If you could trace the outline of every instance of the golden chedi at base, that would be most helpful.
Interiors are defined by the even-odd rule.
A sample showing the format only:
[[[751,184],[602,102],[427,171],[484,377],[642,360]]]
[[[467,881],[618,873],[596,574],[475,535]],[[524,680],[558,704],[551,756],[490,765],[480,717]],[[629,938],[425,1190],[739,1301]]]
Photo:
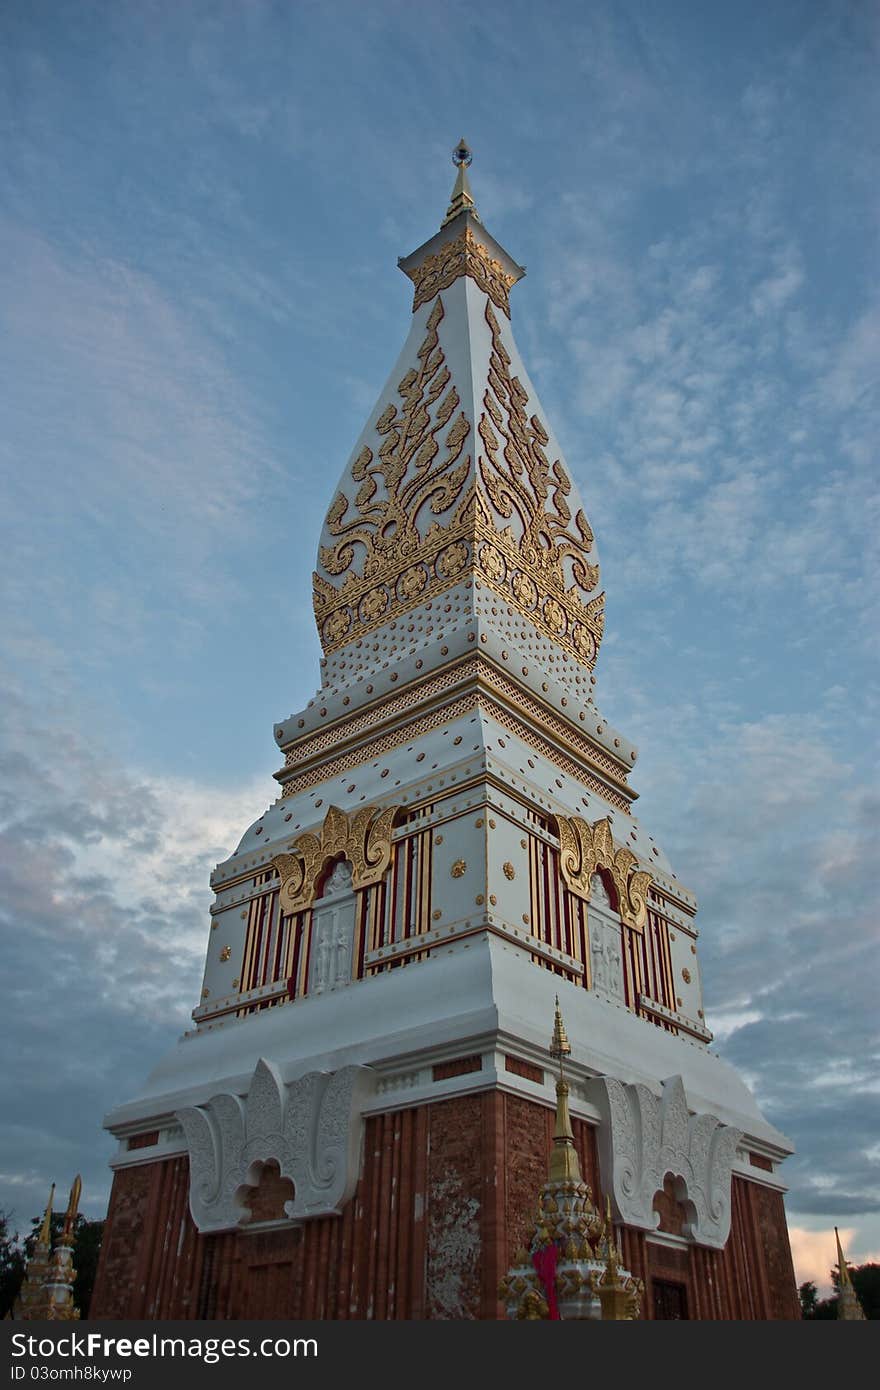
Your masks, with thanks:
[[[73,1292],[76,1275],[73,1260],[76,1223],[82,1184],[78,1174],[72,1186],[62,1229],[53,1252],[51,1235],[52,1211],[55,1188],[53,1184],[42,1222],[37,1232],[32,1254],[26,1264],[23,1281],[10,1315],[13,1320],[64,1321],[80,1319],[80,1311],[75,1305]]]
[[[552,1138],[557,1095],[545,1030],[558,994],[571,1041],[564,1084],[572,1155],[595,1208],[583,1233],[602,1272],[626,1269],[620,1304],[644,1317],[779,1318],[799,1316],[778,1169],[792,1145],[763,1118],[742,1079],[709,1048],[697,951],[696,901],[634,812],[634,747],[599,711],[593,672],[603,635],[604,601],[596,545],[581,499],[513,340],[509,294],[525,272],[481,224],[466,175],[471,153],[461,144],[453,199],[439,231],[399,264],[414,286],[412,324],[404,347],[332,496],[318,545],[313,598],[322,649],[321,687],[305,709],[276,723],[278,795],[215,873],[202,994],[187,1032],[132,1098],[105,1119],[120,1145],[92,1315],[107,1318],[504,1318],[499,1286],[525,1245]]]
[[[605,1221],[597,1212],[589,1185],[583,1180],[571,1125],[568,1104],[569,1088],[564,1076],[563,1059],[571,1053],[557,998],[554,1031],[549,1054],[559,1060],[556,1117],[548,1176],[538,1195],[537,1214],[526,1236],[527,1244],[514,1255],[514,1263],[500,1283],[499,1293],[509,1318],[563,1320],[636,1320],[640,1311],[643,1283],[621,1267],[608,1198]]]
[[[838,1297],[837,1320],[866,1321],[865,1314],[851,1279],[849,1268],[843,1252],[837,1227],[835,1227],[835,1237],[838,1260]]]

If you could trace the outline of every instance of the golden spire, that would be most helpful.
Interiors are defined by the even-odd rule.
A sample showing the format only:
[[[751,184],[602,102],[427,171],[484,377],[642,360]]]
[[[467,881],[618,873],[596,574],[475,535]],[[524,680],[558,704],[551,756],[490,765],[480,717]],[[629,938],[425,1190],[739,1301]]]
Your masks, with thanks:
[[[865,1320],[865,1314],[851,1279],[847,1263],[843,1254],[837,1226],[835,1232],[838,1260],[839,1277],[838,1282],[838,1305],[837,1316],[838,1320]]]
[[[46,1286],[51,1277],[52,1254],[51,1249],[52,1242],[51,1227],[55,1184],[52,1183],[49,1198],[32,1253],[26,1264],[24,1278],[13,1308],[12,1317],[26,1320],[43,1319],[49,1316],[49,1301]]]
[[[563,1058],[570,1055],[571,1049],[565,1029],[557,995],[555,1011],[554,1028],[550,1046],[550,1055],[559,1060],[559,1076],[556,1083],[557,1106],[554,1136],[549,1168],[550,1181],[565,1180],[581,1183],[582,1179],[578,1155],[575,1148],[568,1107],[569,1088],[564,1076]]]
[[[444,227],[462,212],[469,212],[479,221],[475,203],[470,186],[467,171],[473,157],[472,152],[463,137],[459,142],[452,154],[453,163],[457,166],[458,172],[452,192],[450,204],[441,226]]]
[[[603,1320],[634,1320],[638,1315],[640,1298],[642,1290],[641,1281],[636,1281],[624,1270],[620,1268],[620,1254],[615,1241],[611,1207],[611,1197],[606,1197],[606,1216],[604,1230],[604,1254],[605,1270],[598,1283],[598,1292]]]
[[[606,1272],[610,1278],[616,1278],[619,1262],[619,1254],[616,1248],[612,1218],[611,1199],[610,1195],[606,1195],[606,1219],[605,1223],[606,1245]]]
[[[52,1183],[48,1201],[45,1211],[44,1217],[37,1238],[37,1244],[51,1245],[51,1220],[55,1188],[55,1184]]]
[[[60,1239],[63,1244],[71,1246],[74,1242],[74,1225],[77,1213],[82,1184],[81,1175],[76,1175],[70,1191],[68,1206],[65,1216],[63,1231]]]
[[[840,1286],[851,1285],[851,1281],[847,1264],[843,1254],[837,1226],[834,1226],[838,1260]]]

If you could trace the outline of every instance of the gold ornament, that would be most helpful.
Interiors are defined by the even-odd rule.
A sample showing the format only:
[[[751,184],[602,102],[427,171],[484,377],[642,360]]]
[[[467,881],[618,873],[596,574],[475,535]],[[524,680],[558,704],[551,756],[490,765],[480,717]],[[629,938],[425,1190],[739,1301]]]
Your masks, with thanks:
[[[491,257],[485,246],[478,241],[468,226],[461,235],[443,245],[437,253],[427,257],[417,266],[405,272],[415,285],[413,312],[462,276],[469,276],[509,318],[509,290],[520,276],[506,272],[501,262]]]
[[[469,562],[469,551],[467,545],[462,542],[455,542],[439,552],[435,564],[436,573],[442,578],[451,578],[462,571]]]
[[[560,459],[551,464],[544,450],[550,439],[539,417],[525,414],[528,397],[518,378],[510,373],[511,358],[503,345],[499,323],[487,302],[485,316],[492,335],[488,385],[483,397],[484,411],[478,429],[487,454],[478,463],[478,473],[494,510],[503,518],[517,517],[524,534],[517,544],[509,527],[499,531],[500,549],[527,571],[525,577],[537,580],[537,592],[551,590],[535,620],[554,639],[564,634],[577,622],[591,635],[596,651],[603,632],[604,594],[585,603],[583,599],[598,585],[599,569],[587,561],[594,537],[582,509],[573,516],[566,500],[572,485]],[[532,593],[520,583],[510,589],[517,603],[524,601],[518,596]],[[578,654],[583,660],[590,647],[582,633]]]
[[[468,566],[504,600],[514,605],[545,635],[591,669],[596,659],[604,624],[604,594],[597,592],[599,568],[588,560],[594,537],[582,509],[573,515],[567,501],[572,485],[560,459],[551,462],[545,451],[550,438],[537,415],[527,416],[528,397],[512,366],[490,303],[484,311],[492,335],[489,374],[476,436],[483,447],[475,468],[464,447],[475,425],[458,408],[460,400],[437,333],[445,311],[439,296],[428,318],[417,369],[411,369],[397,386],[401,404],[389,403],[374,426],[383,442],[377,454],[365,444],[351,469],[356,495],[338,493],[325,522],[334,543],[321,546],[314,582],[315,613],[324,650],[327,654],[443,591]]]
[[[282,913],[295,913],[309,906],[314,899],[317,880],[328,862],[341,855],[352,867],[352,887],[357,890],[379,882],[390,864],[392,851],[391,832],[398,807],[389,807],[377,812],[374,807],[362,808],[350,815],[332,805],[327,812],[319,835],[307,832],[293,842],[294,853],[275,856],[271,862],[278,871],[281,882],[279,898]]]
[[[487,578],[496,583],[500,581],[505,577],[506,569],[504,561],[494,546],[485,543],[481,548],[479,553],[480,565]]]
[[[361,601],[359,612],[362,622],[371,623],[385,612],[389,603],[389,596],[384,588],[373,588]]]
[[[535,607],[538,595],[536,586],[532,580],[520,570],[513,574],[511,581],[511,589],[519,606],[528,610]]]
[[[549,1318],[549,1307],[544,1297],[535,1289],[531,1288],[524,1293],[516,1315],[518,1319],[529,1320],[540,1320]]]
[[[322,634],[328,643],[335,645],[343,640],[351,626],[352,620],[352,613],[347,609],[338,609],[327,618],[323,626]]]
[[[399,593],[406,599],[413,600],[422,592],[428,581],[427,571],[420,565],[411,568],[404,572],[399,581],[398,586]]]
[[[636,855],[625,847],[615,848],[609,818],[596,821],[592,826],[581,818],[556,816],[560,845],[560,870],[568,888],[585,902],[590,900],[592,876],[600,866],[611,873],[618,899],[618,910],[623,923],[642,932],[647,916],[647,893],[652,880],[649,872],[635,869],[638,862]]]
[[[314,607],[325,650],[331,650],[349,630],[332,614],[357,612],[361,623],[368,626],[384,615],[391,601],[389,591],[376,581],[390,582],[403,571],[412,574],[414,559],[430,551],[430,559],[449,539],[437,518],[449,512],[461,497],[471,466],[470,456],[460,459],[471,427],[463,412],[455,413],[460,402],[436,332],[445,312],[439,296],[426,324],[427,332],[418,354],[420,367],[407,373],[397,387],[403,405],[388,404],[375,426],[383,441],[378,457],[365,445],[352,468],[352,479],[360,485],[353,502],[341,491],[331,507],[326,524],[336,543],[320,549],[319,562],[330,578],[314,575]],[[462,522],[461,506],[447,518],[447,527]],[[351,566],[360,553],[363,557],[361,579]],[[418,566],[425,578],[419,592],[428,584],[427,571]],[[340,587],[333,583],[333,578],[347,575]],[[411,602],[414,594],[405,593],[405,602]]]

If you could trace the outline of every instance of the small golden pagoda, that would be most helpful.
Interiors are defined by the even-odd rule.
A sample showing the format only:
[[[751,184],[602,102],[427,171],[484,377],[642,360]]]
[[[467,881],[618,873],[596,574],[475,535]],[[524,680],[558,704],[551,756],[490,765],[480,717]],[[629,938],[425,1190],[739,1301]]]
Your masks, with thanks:
[[[556,1122],[547,1180],[539,1192],[536,1216],[525,1247],[519,1250],[498,1291],[509,1319],[560,1320],[580,1319],[631,1320],[638,1318],[644,1285],[622,1266],[614,1235],[609,1197],[604,1220],[595,1205],[589,1184],[584,1183],[570,1121],[568,1103],[569,1087],[564,1074],[564,1060],[571,1052],[557,997],[550,1055],[558,1061]]]
[[[838,1286],[838,1305],[837,1316],[838,1320],[866,1320],[864,1312],[852,1281],[846,1260],[843,1253],[837,1227],[835,1227],[835,1234],[837,1250],[839,1275]]]
[[[11,1316],[16,1319],[37,1319],[45,1316],[45,1285],[48,1280],[51,1260],[51,1224],[55,1187],[53,1182],[32,1256],[27,1262],[24,1278],[13,1308]]]
[[[21,1289],[12,1311],[12,1318],[18,1320],[79,1320],[80,1313],[73,1300],[73,1289],[76,1273],[73,1263],[73,1248],[75,1237],[75,1225],[82,1185],[81,1177],[77,1174],[71,1189],[62,1232],[53,1254],[51,1243],[51,1221],[55,1187],[53,1183],[33,1253],[27,1264]]]

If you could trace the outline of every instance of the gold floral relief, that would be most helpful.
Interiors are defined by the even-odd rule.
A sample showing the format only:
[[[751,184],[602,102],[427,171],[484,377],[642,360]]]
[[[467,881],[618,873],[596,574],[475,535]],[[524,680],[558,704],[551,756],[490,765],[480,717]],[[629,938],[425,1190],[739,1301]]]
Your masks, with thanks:
[[[410,605],[428,586],[429,574],[421,560],[443,548],[443,565],[449,574],[467,558],[447,543],[451,538],[446,533],[462,522],[471,490],[466,488],[472,460],[462,452],[470,430],[440,344],[437,330],[445,312],[439,296],[427,322],[427,333],[418,351],[419,367],[408,372],[397,386],[402,406],[390,403],[380,416],[375,429],[383,441],[377,455],[365,445],[352,467],[352,478],[359,486],[353,501],[340,491],[330,509],[326,524],[335,541],[320,548],[319,562],[330,578],[314,575],[314,608],[325,651],[342,642],[352,626],[354,610],[362,625],[370,626],[383,619],[393,600],[387,581],[396,577],[400,601]],[[346,579],[338,586],[332,580],[343,575]]]
[[[318,879],[329,861],[341,856],[351,864],[353,889],[360,889],[380,881],[390,864],[392,852],[391,833],[398,807],[391,806],[376,813],[375,808],[364,807],[350,815],[332,805],[328,810],[319,834],[309,832],[299,836],[293,843],[293,853],[277,855],[271,860],[281,879],[280,904],[283,913],[299,912],[313,902]]]
[[[322,644],[328,654],[444,591],[459,576],[475,574],[552,641],[589,668],[593,668],[604,628],[604,593],[596,593],[600,570],[588,560],[594,538],[582,509],[572,512],[568,500],[573,487],[560,459],[550,462],[545,450],[550,438],[537,415],[527,416],[528,397],[512,367],[489,299],[484,312],[492,337],[487,386],[477,433],[482,449],[475,468],[465,446],[471,429],[446,363],[438,331],[444,315],[442,299],[437,296],[418,355],[419,367],[408,372],[397,388],[401,403],[388,404],[375,426],[383,442],[377,453],[365,445],[353,466],[354,498],[339,492],[327,516],[327,529],[334,540],[318,553],[322,571],[314,575],[314,607]]]
[[[499,531],[495,546],[484,545],[479,553],[488,578],[496,583],[505,569],[504,554],[516,566],[509,585],[515,601],[530,610],[539,606],[538,623],[554,638],[566,636],[581,658],[592,667],[602,635],[604,619],[604,594],[591,596],[599,583],[599,567],[588,560],[594,537],[582,508],[573,515],[567,500],[573,487],[560,459],[551,463],[545,451],[550,437],[537,415],[527,416],[528,396],[519,379],[511,374],[511,360],[503,342],[499,323],[488,302],[484,313],[493,339],[487,383],[478,430],[486,453],[478,459],[478,478],[497,516],[517,523]]]
[[[469,276],[509,318],[509,291],[520,275],[508,273],[500,261],[491,257],[487,249],[475,236],[469,227],[459,237],[446,243],[436,254],[427,257],[417,266],[406,272],[415,285],[413,312],[462,276]]]
[[[457,541],[441,550],[435,562],[435,571],[441,579],[453,579],[467,567],[470,557],[470,552],[467,545],[462,541]]]
[[[600,819],[591,825],[581,818],[556,816],[560,845],[560,870],[567,887],[586,902],[590,900],[592,876],[599,867],[610,871],[616,891],[620,916],[623,923],[641,932],[647,917],[647,893],[652,881],[650,872],[635,869],[638,863],[636,855],[626,847],[615,847],[609,818]]]

